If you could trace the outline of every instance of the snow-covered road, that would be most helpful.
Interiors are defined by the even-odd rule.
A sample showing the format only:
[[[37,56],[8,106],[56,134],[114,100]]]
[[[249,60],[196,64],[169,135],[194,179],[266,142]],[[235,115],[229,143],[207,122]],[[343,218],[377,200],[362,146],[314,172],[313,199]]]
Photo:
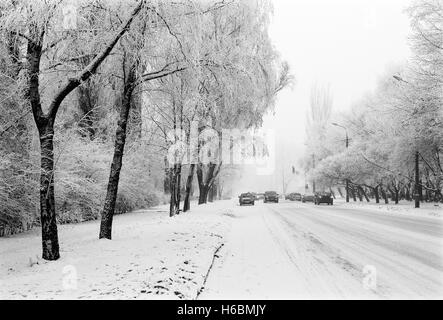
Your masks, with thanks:
[[[0,238],[0,299],[9,299],[250,299],[366,298],[370,299],[413,298],[443,298],[443,220],[440,206],[409,210],[411,204],[392,206],[358,203],[315,206],[298,202],[287,202],[264,204],[260,202],[253,206],[238,206],[234,199],[201,206],[194,206],[191,212],[172,218],[168,218],[166,206],[122,215],[115,217],[113,241],[97,240],[99,221],[60,226],[59,231],[62,247],[62,258],[54,262],[43,261],[39,255],[41,250],[39,229],[10,237]]]
[[[280,299],[307,298],[368,298],[373,299],[400,298],[443,298],[443,220],[439,217],[410,215],[342,205],[335,206],[304,204],[297,202],[285,202],[277,204],[264,204],[260,202],[256,206],[246,207],[235,206],[231,233],[209,276],[205,290],[200,298],[206,299],[239,298],[249,299],[259,298]]]

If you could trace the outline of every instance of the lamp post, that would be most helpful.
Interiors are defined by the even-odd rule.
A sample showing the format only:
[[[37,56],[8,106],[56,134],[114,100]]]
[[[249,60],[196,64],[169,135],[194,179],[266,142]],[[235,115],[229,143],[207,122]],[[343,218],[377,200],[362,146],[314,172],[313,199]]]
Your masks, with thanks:
[[[315,195],[316,189],[315,182],[315,178],[313,178],[312,185],[312,191]],[[312,167],[314,171],[315,168],[315,154],[312,154]]]
[[[343,128],[345,130],[346,138],[346,148],[350,147],[349,146],[349,140],[347,128],[343,126],[336,123],[332,123],[332,125]],[[346,179],[346,202],[349,202],[349,179]]]
[[[415,181],[414,194],[415,204],[415,208],[420,208],[420,202],[419,185],[420,181],[419,180],[419,153],[420,152],[416,151],[415,156]]]
[[[415,155],[415,181],[414,192],[415,208],[420,208],[420,203],[419,184],[420,184],[419,177],[419,152],[420,151],[416,150]],[[403,82],[407,84],[411,84],[410,83],[399,76],[395,75],[392,75],[394,79],[399,82]]]

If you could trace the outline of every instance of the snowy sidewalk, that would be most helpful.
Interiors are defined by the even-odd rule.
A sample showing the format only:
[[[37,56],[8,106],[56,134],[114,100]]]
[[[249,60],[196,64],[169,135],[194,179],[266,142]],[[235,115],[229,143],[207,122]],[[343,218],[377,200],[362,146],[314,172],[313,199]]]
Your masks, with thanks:
[[[191,211],[169,219],[165,206],[152,209],[116,216],[114,220],[113,233],[113,240],[98,240],[99,221],[59,226],[61,257],[58,261],[50,262],[41,259],[40,229],[6,238],[0,238],[0,299],[183,299],[194,299],[201,288],[215,252],[223,242],[223,238],[229,227],[230,218],[225,215],[232,202],[220,201],[215,203],[202,206],[193,206]]]

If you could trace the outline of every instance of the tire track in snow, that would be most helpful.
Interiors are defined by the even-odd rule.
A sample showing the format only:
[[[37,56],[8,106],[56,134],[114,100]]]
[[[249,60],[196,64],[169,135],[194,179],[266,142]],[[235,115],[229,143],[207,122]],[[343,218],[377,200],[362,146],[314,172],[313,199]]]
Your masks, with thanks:
[[[340,216],[337,212],[331,213],[330,209],[305,206],[301,205],[276,207],[274,212],[287,226],[291,230],[297,230],[311,236],[312,243],[328,243],[326,247],[317,247],[321,250],[329,251],[324,248],[330,247],[340,258],[336,261],[345,265],[350,264],[361,268],[368,263],[377,267],[377,293],[385,297],[408,297],[417,298],[442,296],[442,274],[439,270],[439,254],[425,253],[418,254],[413,252],[425,247],[433,240],[432,244],[436,250],[441,247],[435,237],[428,238],[416,232],[412,232],[407,227],[403,234],[396,229],[382,224],[378,218],[376,223],[346,216]],[[329,253],[329,257],[335,257]]]
[[[361,270],[355,265],[341,256],[339,251],[319,239],[311,232],[291,222],[283,216],[280,212],[284,206],[269,208],[275,218],[267,218],[268,223],[275,232],[273,232],[277,241],[291,257],[291,261],[296,265],[307,282],[311,292],[316,298],[330,298],[335,299],[340,298],[351,299],[355,298],[376,299],[381,297],[380,292],[376,293],[363,288]]]

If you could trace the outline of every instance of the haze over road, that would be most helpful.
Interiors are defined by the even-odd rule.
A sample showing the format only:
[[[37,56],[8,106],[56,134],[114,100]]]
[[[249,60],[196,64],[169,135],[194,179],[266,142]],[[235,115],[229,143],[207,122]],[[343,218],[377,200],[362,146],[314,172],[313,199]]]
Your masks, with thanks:
[[[395,213],[391,213],[370,209],[348,207],[344,204],[331,206],[324,205],[318,206],[296,202],[284,202],[277,204],[264,204],[260,201],[255,206],[245,207],[234,205],[232,210],[233,226],[226,245],[214,265],[201,298],[214,299],[229,296],[233,298],[268,298],[272,299],[313,298],[418,298],[443,298],[443,220],[437,217],[424,217]]]

